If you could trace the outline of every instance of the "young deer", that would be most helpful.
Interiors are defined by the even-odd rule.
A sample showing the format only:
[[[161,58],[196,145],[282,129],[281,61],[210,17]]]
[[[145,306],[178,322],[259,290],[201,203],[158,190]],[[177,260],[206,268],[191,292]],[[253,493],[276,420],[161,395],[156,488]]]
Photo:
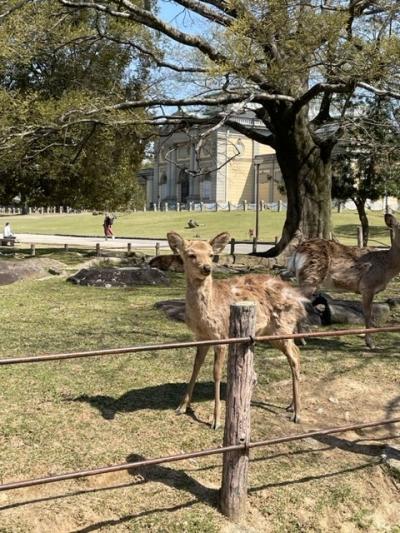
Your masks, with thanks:
[[[289,269],[295,273],[300,287],[305,296],[309,298],[322,286],[330,288],[358,293],[362,295],[362,304],[366,327],[372,327],[372,304],[375,294],[384,290],[388,284],[400,271],[400,224],[393,215],[385,214],[385,224],[394,231],[392,245],[390,250],[376,251],[365,248],[346,246],[334,241],[319,239],[313,239],[300,243],[295,252],[289,261]],[[367,334],[365,338],[367,346],[373,349],[374,345],[371,335]]]
[[[172,232],[167,235],[171,249],[180,255],[183,261],[186,280],[186,323],[193,332],[197,340],[206,340],[226,338],[229,336],[229,324],[230,304],[239,301],[255,301],[257,307],[256,328],[257,335],[290,334],[294,332],[298,321],[306,315],[303,304],[305,299],[300,292],[281,280],[267,275],[245,275],[222,280],[214,280],[212,276],[213,256],[220,253],[231,239],[228,233],[221,233],[209,242],[197,240],[186,240],[176,233]],[[293,399],[289,408],[294,410],[292,419],[297,423],[300,419],[299,375],[300,374],[299,351],[293,340],[280,340],[273,343],[288,359],[292,376]],[[220,384],[226,351],[226,346],[216,346],[214,361],[215,402],[212,428],[220,427]],[[190,406],[194,387],[198,374],[209,348],[200,345],[197,349],[192,374],[186,393],[177,411],[184,414]]]

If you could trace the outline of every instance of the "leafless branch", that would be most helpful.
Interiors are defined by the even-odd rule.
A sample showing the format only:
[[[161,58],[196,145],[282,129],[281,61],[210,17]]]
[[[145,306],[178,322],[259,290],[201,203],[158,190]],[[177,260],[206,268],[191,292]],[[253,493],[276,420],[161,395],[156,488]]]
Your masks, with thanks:
[[[230,26],[232,23],[232,17],[228,16],[222,11],[209,8],[203,1],[195,0],[175,0],[177,4],[181,5],[186,8],[190,9],[190,11],[196,13],[209,20],[215,23],[225,26]]]
[[[150,12],[141,8],[127,0],[120,0],[116,3],[120,9],[121,6],[126,10],[112,9],[109,5],[96,2],[80,0],[58,0],[61,4],[69,8],[90,9],[103,13],[127,20],[132,20],[152,29],[159,31],[179,43],[195,48],[199,50],[212,60],[218,62],[226,61],[228,59],[213,47],[211,46],[209,42],[199,37],[182,31],[164,21]]]
[[[366,90],[370,92],[372,92],[380,96],[385,96],[396,99],[396,100],[400,100],[400,93],[393,91],[389,89],[381,89],[364,82],[359,82],[358,81],[357,86]]]

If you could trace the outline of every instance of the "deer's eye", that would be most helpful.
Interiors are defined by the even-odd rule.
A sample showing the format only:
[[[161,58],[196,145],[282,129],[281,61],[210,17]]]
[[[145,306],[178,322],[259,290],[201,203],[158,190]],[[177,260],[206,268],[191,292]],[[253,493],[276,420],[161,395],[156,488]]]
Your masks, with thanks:
[[[193,254],[188,254],[188,257],[192,259],[196,258],[196,255],[192,253]]]
[[[209,257],[212,258],[214,257],[214,254],[212,253],[210,253]]]

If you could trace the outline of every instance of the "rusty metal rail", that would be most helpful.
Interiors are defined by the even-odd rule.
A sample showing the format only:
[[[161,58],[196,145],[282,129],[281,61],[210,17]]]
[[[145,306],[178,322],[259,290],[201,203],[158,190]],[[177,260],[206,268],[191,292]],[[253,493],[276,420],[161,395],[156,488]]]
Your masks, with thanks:
[[[40,478],[12,482],[0,485],[0,491],[12,490],[78,478],[87,477],[159,464],[175,462],[184,460],[212,455],[221,454],[229,451],[262,447],[301,440],[314,437],[338,433],[342,433],[347,431],[393,424],[400,423],[400,417],[397,418],[363,423],[345,425],[327,429],[320,429],[300,434],[275,438],[261,441],[251,442],[247,444],[241,444],[216,448],[212,448],[198,451],[173,455],[152,459],[146,459],[139,461],[108,466],[92,469],[82,470]]]
[[[228,345],[237,343],[260,342],[264,342],[276,340],[289,339],[334,337],[350,335],[359,335],[367,333],[400,332],[400,325],[375,328],[364,328],[319,332],[301,333],[281,335],[257,336],[253,338],[248,337],[236,338],[228,338],[216,340],[196,341],[147,345],[141,345],[121,348],[87,351],[52,354],[48,354],[36,356],[31,355],[11,358],[6,358],[0,359],[0,366],[27,363],[34,363],[59,360],[88,357],[118,355],[148,351],[165,350],[190,347],[202,346]]]

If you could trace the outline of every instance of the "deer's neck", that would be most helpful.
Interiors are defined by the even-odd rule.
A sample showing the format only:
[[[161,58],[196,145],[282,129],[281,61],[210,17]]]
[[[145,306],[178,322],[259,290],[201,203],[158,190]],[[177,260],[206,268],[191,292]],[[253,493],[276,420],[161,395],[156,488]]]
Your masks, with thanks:
[[[215,301],[214,297],[215,293],[213,281],[211,275],[204,280],[191,280],[187,277],[186,300],[185,307],[186,321],[187,325],[193,330],[198,338],[211,338],[215,337],[216,320],[217,322]]]
[[[400,272],[400,247],[397,243],[393,243],[391,248],[390,249],[387,253],[388,261],[388,267],[394,275],[395,275]]]
[[[213,308],[213,297],[214,293],[213,288],[213,281],[211,275],[203,280],[200,280],[187,278],[186,297],[186,305],[195,313],[200,313],[203,317],[212,306]]]

